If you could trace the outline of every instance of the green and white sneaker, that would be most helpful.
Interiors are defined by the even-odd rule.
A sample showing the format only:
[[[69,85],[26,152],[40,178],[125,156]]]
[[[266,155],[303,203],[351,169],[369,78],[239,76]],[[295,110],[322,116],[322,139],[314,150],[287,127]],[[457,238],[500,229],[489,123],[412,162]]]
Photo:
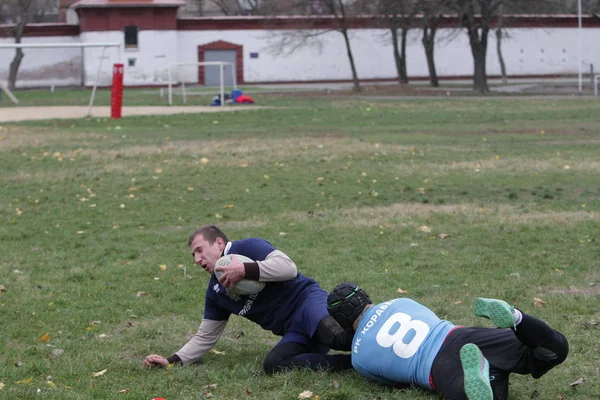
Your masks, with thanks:
[[[460,355],[464,376],[464,390],[468,400],[493,400],[493,391],[490,384],[489,371],[489,363],[475,344],[470,343],[464,345],[460,350]]]
[[[502,300],[482,298],[478,298],[474,304],[474,312],[476,316],[484,317],[490,319],[498,328],[510,328],[515,326],[515,320],[513,316],[514,308],[504,301]]]

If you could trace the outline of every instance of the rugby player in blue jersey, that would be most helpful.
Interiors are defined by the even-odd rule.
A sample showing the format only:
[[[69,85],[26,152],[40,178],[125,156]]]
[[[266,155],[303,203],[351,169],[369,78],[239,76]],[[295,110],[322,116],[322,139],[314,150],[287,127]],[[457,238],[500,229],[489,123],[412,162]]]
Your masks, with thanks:
[[[333,288],[328,297],[328,308],[331,315],[346,329],[354,334],[351,353],[353,367],[362,375],[377,382],[393,385],[417,385],[440,393],[448,400],[503,400],[508,398],[509,373],[530,374],[534,378],[538,378],[566,359],[569,346],[565,337],[540,320],[510,306],[502,300],[480,298],[475,301],[475,315],[490,319],[499,328],[463,327],[439,318],[428,308],[408,298],[398,298],[374,305],[364,290],[353,283],[343,283]]]
[[[343,329],[327,311],[327,293],[317,282],[297,272],[297,266],[286,254],[272,246],[268,241],[258,238],[249,238],[230,242],[225,234],[215,225],[207,225],[197,230],[189,237],[188,244],[195,262],[211,275],[206,291],[204,317],[196,334],[178,351],[166,358],[156,354],[148,355],[143,362],[146,367],[160,366],[165,367],[172,363],[191,364],[196,362],[215,345],[223,332],[231,314],[240,315],[258,324],[264,329],[282,337],[278,344],[270,351],[263,363],[264,371],[268,374],[295,367],[336,370],[351,368],[350,354],[327,354],[329,349],[348,350],[352,339],[352,334]],[[257,295],[238,295],[228,290],[242,279],[248,279],[267,283]],[[256,261],[251,263],[243,263],[234,256],[227,268],[219,267],[224,273],[217,279],[214,273],[215,264],[220,257],[228,254],[240,254]]]

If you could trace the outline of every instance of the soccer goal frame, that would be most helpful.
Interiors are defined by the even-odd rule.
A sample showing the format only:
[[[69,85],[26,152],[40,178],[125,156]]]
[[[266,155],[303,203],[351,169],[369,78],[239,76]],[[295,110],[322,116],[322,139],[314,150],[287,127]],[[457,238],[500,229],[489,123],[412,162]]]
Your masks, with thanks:
[[[106,49],[110,47],[121,47],[121,43],[114,42],[110,43],[78,42],[80,43],[20,43],[4,44],[0,43],[0,49],[11,49],[43,48],[79,48],[98,47],[102,47],[102,53],[97,70],[96,79],[94,83],[88,107],[87,117],[91,117],[91,113],[98,83]],[[17,98],[13,94],[8,92],[6,87],[2,87],[10,97],[12,95],[11,100],[17,104],[19,103]]]
[[[4,91],[6,94],[14,104],[18,105],[19,104],[19,100],[16,97],[8,87],[8,85],[2,82],[0,82],[0,90]]]
[[[224,85],[224,69],[226,66],[230,66],[232,75],[233,89],[236,90],[237,86],[235,66],[235,63],[229,62],[209,61],[207,62],[177,62],[169,64],[168,73],[168,104],[172,106],[173,88],[173,84],[177,82],[173,78],[173,69],[182,66],[219,66],[220,100],[220,105],[225,106]],[[185,81],[181,79],[182,96],[184,104],[187,102],[185,85]]]

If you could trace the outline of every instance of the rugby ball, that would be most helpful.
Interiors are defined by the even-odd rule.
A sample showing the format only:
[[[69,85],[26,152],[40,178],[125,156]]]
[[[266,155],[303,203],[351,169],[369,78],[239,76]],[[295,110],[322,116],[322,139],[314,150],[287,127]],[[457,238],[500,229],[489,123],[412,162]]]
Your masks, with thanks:
[[[265,287],[265,283],[246,279],[242,279],[230,290],[234,293],[241,295],[249,295],[257,293],[261,291]],[[253,262],[255,261],[243,255],[233,254],[229,254],[219,258],[215,264],[214,274],[218,278],[222,275],[222,271],[217,270],[217,267],[225,267],[229,266],[232,256],[236,256],[241,262]]]

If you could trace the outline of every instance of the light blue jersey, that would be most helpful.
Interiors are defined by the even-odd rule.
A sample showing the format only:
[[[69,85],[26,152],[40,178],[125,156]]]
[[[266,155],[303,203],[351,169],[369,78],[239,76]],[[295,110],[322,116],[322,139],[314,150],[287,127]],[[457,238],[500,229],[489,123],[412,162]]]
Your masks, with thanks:
[[[398,298],[374,306],[368,309],[361,319],[354,337],[352,347],[352,365],[362,375],[370,379],[383,383],[392,384],[413,384],[431,389],[429,378],[433,362],[449,332],[454,326],[451,322],[439,319],[433,312],[424,306],[408,298]]]

